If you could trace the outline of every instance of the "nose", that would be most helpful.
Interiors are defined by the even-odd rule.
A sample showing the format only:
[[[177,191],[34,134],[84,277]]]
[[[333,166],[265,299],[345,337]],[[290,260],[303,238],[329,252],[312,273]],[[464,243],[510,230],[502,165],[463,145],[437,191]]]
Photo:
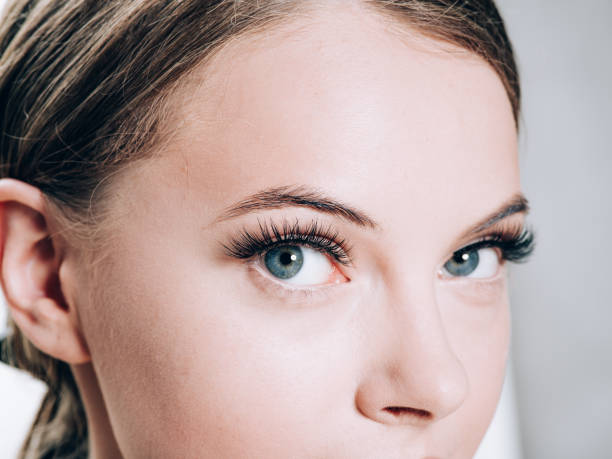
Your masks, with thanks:
[[[451,348],[433,292],[385,305],[376,305],[381,312],[368,323],[364,344],[366,350],[366,369],[359,383],[355,397],[356,406],[361,414],[379,423],[393,425],[410,424],[416,426],[423,426],[444,418],[456,411],[468,397],[469,387],[466,369]]]

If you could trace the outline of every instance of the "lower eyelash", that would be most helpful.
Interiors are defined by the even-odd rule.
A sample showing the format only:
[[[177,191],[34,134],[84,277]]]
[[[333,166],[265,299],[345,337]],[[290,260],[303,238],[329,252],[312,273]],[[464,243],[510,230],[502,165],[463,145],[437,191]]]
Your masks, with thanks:
[[[280,228],[273,221],[263,222],[258,219],[258,232],[254,233],[249,232],[246,228],[242,229],[238,235],[232,239],[228,245],[223,244],[226,254],[239,259],[248,259],[261,254],[277,246],[290,244],[305,245],[326,254],[330,255],[341,264],[346,265],[351,264],[350,249],[345,239],[341,239],[338,232],[331,227],[321,228],[320,224],[314,220],[304,228],[296,218],[295,223],[291,224],[284,220]]]

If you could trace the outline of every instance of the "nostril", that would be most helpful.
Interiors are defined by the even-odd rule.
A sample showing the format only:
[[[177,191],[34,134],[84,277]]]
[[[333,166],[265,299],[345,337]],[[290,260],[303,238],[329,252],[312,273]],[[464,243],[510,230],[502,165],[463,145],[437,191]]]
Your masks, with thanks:
[[[403,417],[407,415],[413,416],[423,420],[430,420],[433,416],[431,412],[425,410],[408,407],[394,406],[390,406],[383,409],[392,414],[396,417]]]

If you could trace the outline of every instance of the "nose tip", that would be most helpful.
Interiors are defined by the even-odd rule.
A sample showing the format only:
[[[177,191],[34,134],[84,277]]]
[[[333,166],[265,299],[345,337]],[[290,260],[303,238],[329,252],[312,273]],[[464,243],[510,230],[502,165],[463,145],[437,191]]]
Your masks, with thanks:
[[[466,372],[463,366],[454,355],[448,355],[434,360],[430,354],[426,364],[409,366],[372,372],[369,378],[363,381],[357,392],[355,401],[358,409],[363,415],[379,423],[390,425],[407,425],[422,426],[441,420],[459,409],[468,396],[469,386]]]

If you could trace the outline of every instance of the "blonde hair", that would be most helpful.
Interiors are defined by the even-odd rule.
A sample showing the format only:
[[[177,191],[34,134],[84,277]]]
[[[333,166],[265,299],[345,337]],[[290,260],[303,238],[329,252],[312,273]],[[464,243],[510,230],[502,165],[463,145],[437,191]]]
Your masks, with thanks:
[[[145,158],[159,139],[156,135],[165,113],[166,99],[182,76],[209,57],[230,39],[261,30],[289,17],[310,2],[291,0],[107,0],[98,2],[85,0],[17,0],[10,3],[0,24],[0,145],[0,177],[11,177],[38,187],[68,226],[83,235],[96,226],[103,211],[105,191],[112,186],[111,176],[133,161]],[[517,124],[520,108],[520,89],[513,51],[501,18],[492,0],[361,0],[371,9],[430,37],[456,45],[480,56],[492,66],[504,84]],[[3,360],[40,378],[48,385],[48,390],[20,454],[20,458],[86,457],[88,453],[87,422],[78,389],[68,364],[53,358],[34,347],[11,322],[11,333],[2,344]]]

